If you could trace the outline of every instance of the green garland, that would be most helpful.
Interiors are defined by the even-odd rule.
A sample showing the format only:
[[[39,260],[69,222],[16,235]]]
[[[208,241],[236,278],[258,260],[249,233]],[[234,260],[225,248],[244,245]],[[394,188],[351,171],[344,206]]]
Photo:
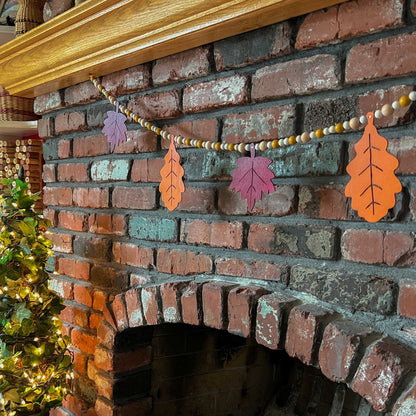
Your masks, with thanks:
[[[47,415],[50,409],[58,406],[62,403],[62,399],[69,391],[72,377],[72,358],[68,349],[69,337],[62,334],[62,323],[58,316],[64,307],[63,301],[49,286],[48,261],[52,254],[52,243],[46,236],[50,221],[44,218],[33,210],[33,203],[41,197],[27,191],[27,184],[19,180],[6,179],[2,182],[5,187],[0,198],[1,217],[0,230],[0,414],[5,416],[38,414]]]

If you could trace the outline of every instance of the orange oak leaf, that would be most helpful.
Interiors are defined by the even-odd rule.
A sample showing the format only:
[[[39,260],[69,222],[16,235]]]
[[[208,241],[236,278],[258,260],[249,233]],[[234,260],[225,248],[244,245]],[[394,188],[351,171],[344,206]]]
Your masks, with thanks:
[[[174,142],[172,138],[168,152],[165,157],[165,163],[160,172],[162,180],[159,186],[163,201],[166,207],[169,211],[173,211],[177,207],[181,200],[182,194],[185,189],[182,179],[184,171],[180,163],[180,157],[175,147]]]
[[[376,222],[386,215],[389,209],[395,205],[395,194],[401,191],[402,187],[400,182],[397,178],[394,173],[399,164],[397,159],[387,151],[387,140],[378,134],[376,127],[374,125],[374,113],[367,113],[368,124],[364,131],[363,137],[355,145],[356,156],[347,167],[347,172],[352,177],[345,190],[345,195],[352,198],[352,208],[357,211],[359,216],[370,222]]]

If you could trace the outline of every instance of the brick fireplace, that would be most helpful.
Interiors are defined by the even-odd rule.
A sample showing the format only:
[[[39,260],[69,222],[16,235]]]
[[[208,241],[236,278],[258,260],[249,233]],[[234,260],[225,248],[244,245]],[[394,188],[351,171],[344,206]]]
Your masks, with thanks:
[[[264,152],[272,161],[276,190],[259,201],[252,212],[229,185],[239,152],[179,148],[186,187],[180,206],[172,213],[165,209],[158,190],[167,141],[129,121],[126,141],[110,153],[107,139],[101,132],[107,111],[114,109],[89,80],[35,97],[40,137],[45,138],[43,171],[45,214],[52,222],[57,276],[52,285],[67,301],[61,316],[72,339],[76,375],[73,395],[66,398],[64,406],[51,412],[52,416],[221,415],[379,415],[410,416],[416,414],[415,342],[416,332],[415,220],[416,216],[416,129],[414,104],[375,122],[381,134],[389,140],[389,151],[399,159],[397,174],[403,187],[395,206],[379,223],[368,223],[357,216],[343,192],[349,178],[345,170],[362,129]],[[257,142],[310,131],[381,108],[414,89],[416,61],[416,1],[358,0],[348,2],[144,63],[131,62],[127,68],[99,77],[103,86],[130,110],[175,134],[220,143]],[[49,19],[58,13],[57,1],[49,1],[44,15]]]

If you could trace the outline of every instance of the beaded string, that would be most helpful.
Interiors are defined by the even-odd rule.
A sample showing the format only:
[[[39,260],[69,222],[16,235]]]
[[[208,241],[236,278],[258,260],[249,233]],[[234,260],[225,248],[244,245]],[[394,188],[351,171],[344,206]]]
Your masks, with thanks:
[[[367,123],[367,117],[363,115],[362,116],[353,118],[348,121],[340,122],[325,128],[320,128],[314,131],[308,132],[304,132],[301,134],[279,139],[264,140],[255,144],[255,151],[264,151],[270,149],[276,149],[281,147],[310,142],[313,139],[321,139],[326,136],[332,134],[340,134],[352,130],[357,130]],[[169,141],[173,139],[176,144],[196,148],[204,148],[208,150],[214,150],[218,151],[222,150],[245,152],[250,151],[250,143],[239,143],[233,144],[193,139],[177,135],[172,134],[158,127],[134,113],[125,106],[120,104],[119,111],[124,114],[130,119],[160,136],[164,139]],[[399,100],[395,101],[391,104],[384,104],[382,108],[375,111],[374,115],[376,119],[392,115],[398,109],[409,106],[412,102],[416,101],[416,91],[413,91],[406,95],[401,96]],[[114,107],[118,104],[117,99],[106,90],[93,75],[90,75],[90,80],[94,85]]]

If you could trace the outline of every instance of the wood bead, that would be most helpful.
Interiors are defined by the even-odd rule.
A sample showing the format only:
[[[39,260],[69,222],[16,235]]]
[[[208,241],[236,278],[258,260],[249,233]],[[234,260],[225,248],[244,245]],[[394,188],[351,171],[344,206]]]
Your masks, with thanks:
[[[245,153],[245,145],[244,143],[240,143],[238,146],[238,151],[241,153]]]
[[[311,139],[310,140],[310,136],[308,132],[303,132],[305,133],[302,133],[301,137],[301,141],[304,143],[308,143]]]
[[[259,144],[259,150],[261,151],[265,151],[267,148],[267,142],[263,141]]]
[[[353,117],[355,118],[352,118],[349,122],[350,127],[355,130],[359,129],[360,125],[360,121],[358,117]]]
[[[391,104],[386,104],[381,108],[381,112],[383,116],[388,116],[393,114],[394,110]]]

